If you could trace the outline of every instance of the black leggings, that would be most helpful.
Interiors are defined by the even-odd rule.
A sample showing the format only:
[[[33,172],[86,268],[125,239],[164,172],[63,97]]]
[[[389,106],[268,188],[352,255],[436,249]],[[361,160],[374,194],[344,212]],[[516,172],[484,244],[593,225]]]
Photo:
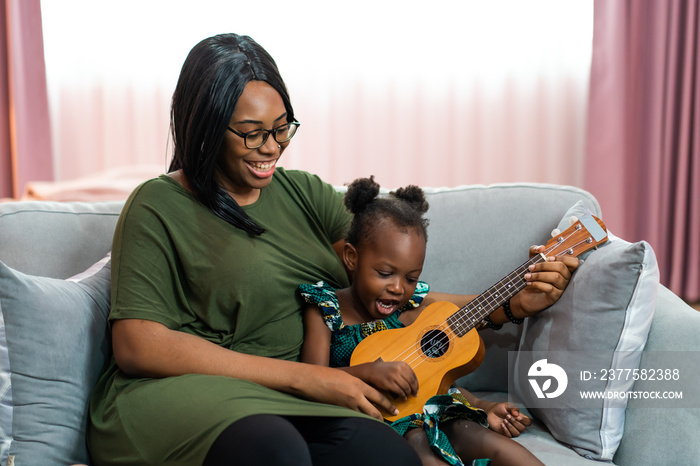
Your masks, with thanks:
[[[352,417],[288,417],[261,414],[247,417],[233,423],[215,440],[202,466],[240,465],[291,466],[366,466],[399,464],[403,466],[421,466],[421,461],[409,443],[388,426],[374,420]]]

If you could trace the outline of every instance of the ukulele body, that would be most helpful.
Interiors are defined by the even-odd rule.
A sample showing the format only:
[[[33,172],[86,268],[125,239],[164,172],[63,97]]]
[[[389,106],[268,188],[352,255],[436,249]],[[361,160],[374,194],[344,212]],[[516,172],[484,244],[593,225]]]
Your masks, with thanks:
[[[451,384],[457,379],[475,370],[482,362],[485,350],[483,342],[475,328],[460,336],[448,325],[448,318],[460,309],[450,302],[436,302],[426,307],[412,324],[404,328],[379,331],[365,338],[355,349],[351,357],[351,366],[372,362],[381,359],[385,361],[404,361],[413,369],[420,383],[418,394],[405,401],[396,399],[392,400],[399,411],[399,415],[385,415],[385,420],[394,421],[408,415],[421,412],[428,399],[437,394],[446,394]]]

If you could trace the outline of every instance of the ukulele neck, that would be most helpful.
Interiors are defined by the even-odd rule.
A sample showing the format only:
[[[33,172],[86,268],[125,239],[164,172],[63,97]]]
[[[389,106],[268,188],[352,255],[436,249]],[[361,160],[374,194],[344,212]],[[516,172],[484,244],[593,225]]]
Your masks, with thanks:
[[[531,265],[546,261],[546,258],[542,253],[534,256],[503,278],[493,286],[482,293],[475,298],[448,318],[448,324],[455,333],[457,335],[461,337],[481,323],[483,319],[492,313],[525,287],[527,283],[524,276],[528,271]]]

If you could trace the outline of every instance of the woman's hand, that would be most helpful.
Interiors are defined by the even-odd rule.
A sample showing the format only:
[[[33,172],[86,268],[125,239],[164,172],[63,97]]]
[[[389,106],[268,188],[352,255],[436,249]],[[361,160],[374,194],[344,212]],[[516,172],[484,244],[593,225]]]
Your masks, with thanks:
[[[571,256],[558,256],[556,257],[547,257],[547,260],[530,266],[530,271],[524,276],[527,283],[526,287],[511,299],[511,309],[515,308],[520,311],[513,311],[513,315],[518,318],[534,315],[555,303],[561,296],[568,284],[573,273],[579,265],[579,260]],[[532,246],[529,251],[531,257],[544,251],[545,246]]]
[[[310,364],[298,363],[302,365],[305,374],[302,378],[303,382],[301,386],[296,386],[294,391],[298,396],[315,401],[342,406],[363,413],[381,420],[383,419],[382,410],[389,414],[394,415],[398,414],[398,409],[385,395],[359,378],[340,369]]]
[[[418,380],[414,372],[409,365],[404,362],[398,361],[392,362],[376,361],[374,362],[361,364],[354,366],[343,368],[344,371],[357,377],[380,391],[389,393],[402,401],[408,400],[408,396],[416,396],[418,392]]]

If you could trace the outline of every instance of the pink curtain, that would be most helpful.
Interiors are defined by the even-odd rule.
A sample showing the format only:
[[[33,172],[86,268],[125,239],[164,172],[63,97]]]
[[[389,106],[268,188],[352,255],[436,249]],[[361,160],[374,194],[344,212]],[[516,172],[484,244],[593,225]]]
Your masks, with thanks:
[[[194,9],[186,2],[139,2],[138,14],[125,7],[115,8],[113,2],[70,0],[71,9],[62,1],[42,1],[42,7],[56,181],[68,181],[140,165],[157,166],[166,171],[172,148],[168,141],[169,105],[182,63],[193,44],[211,34],[228,31],[250,34],[274,56],[289,89],[301,129],[279,163],[286,168],[312,171],[329,183],[341,185],[372,173],[386,189],[413,183],[432,187],[525,180],[582,185],[592,25],[592,2],[544,0],[474,1],[435,0],[428,7],[407,1],[398,10],[392,2],[370,2],[372,15],[367,8],[346,8],[342,2],[300,0],[291,8],[281,0],[266,2],[286,9],[285,15],[247,15],[242,26],[230,18],[240,18],[240,2],[210,0]],[[344,18],[341,22],[318,22],[318,12]],[[289,38],[289,24],[294,26],[293,46]],[[76,10],[90,21],[76,20]]]
[[[607,225],[613,233],[631,241],[646,239],[654,247],[660,267],[662,283],[684,299],[693,301],[700,299],[700,0],[611,1],[596,0],[594,10],[594,38],[590,88],[585,185],[600,201]]]
[[[19,197],[29,180],[52,180],[54,171],[51,150],[50,130],[40,4],[40,0],[0,0],[0,197]]]

